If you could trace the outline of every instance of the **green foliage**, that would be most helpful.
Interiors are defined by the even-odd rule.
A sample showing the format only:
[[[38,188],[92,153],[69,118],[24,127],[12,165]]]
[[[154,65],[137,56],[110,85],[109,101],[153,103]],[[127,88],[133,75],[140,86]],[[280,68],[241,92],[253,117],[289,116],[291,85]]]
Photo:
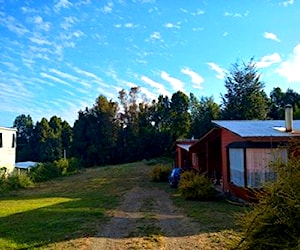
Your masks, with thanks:
[[[282,91],[281,88],[277,87],[275,89],[274,87],[270,94],[270,110],[268,116],[272,119],[277,120],[286,118],[285,117],[285,106],[288,104],[292,105],[294,114],[294,119],[299,119],[300,117],[300,108],[299,110],[300,104],[300,95],[292,90],[293,89],[287,89],[286,93]]]
[[[58,177],[62,176],[62,170],[54,163],[50,163],[50,162],[48,163],[40,163],[36,165],[37,166],[31,168],[30,172],[30,176],[34,182],[40,182],[44,181]]]
[[[213,97],[203,97],[198,100],[191,92],[190,97],[190,108],[192,121],[191,119],[191,125],[190,136],[194,136],[196,138],[200,138],[213,128],[212,120],[216,120],[219,119],[220,113],[220,108],[218,104],[214,102],[214,101]]]
[[[38,165],[30,169],[30,176],[34,182],[40,182],[44,181],[58,177],[71,174],[72,173],[74,173],[80,169],[82,165],[81,165],[80,161],[76,158],[72,158],[68,159],[62,159],[55,161],[52,164],[51,162],[45,163],[39,163]]]
[[[33,183],[31,179],[28,175],[28,174],[24,172],[16,173],[18,172],[13,172],[13,173],[7,176],[1,174],[0,181],[0,192],[5,192],[10,190],[14,190],[22,188],[32,187],[33,185]]]
[[[277,176],[276,180],[263,187],[266,192],[259,198],[259,203],[254,205],[252,210],[244,214],[239,220],[243,230],[243,237],[236,248],[243,249],[293,249],[300,249],[300,159],[290,159],[287,164],[282,164],[278,163],[274,165],[274,170]]]
[[[181,176],[179,184],[179,190],[183,197],[187,199],[194,200],[209,200],[213,199],[216,193],[215,192],[214,187],[212,181],[203,174],[195,173],[191,171],[186,171],[181,174]]]
[[[167,182],[168,180],[168,176],[169,176],[172,169],[171,166],[162,164],[158,164],[154,166],[151,172],[151,177],[152,181],[157,182]]]
[[[260,80],[260,75],[257,71],[256,66],[252,58],[247,64],[244,63],[241,65],[237,63],[233,64],[230,73],[226,76],[225,81],[225,87],[227,90],[227,92],[222,98],[223,103],[222,116],[223,119],[235,120],[245,120],[262,119],[266,119],[267,115],[268,103],[268,99],[263,89],[264,85]]]

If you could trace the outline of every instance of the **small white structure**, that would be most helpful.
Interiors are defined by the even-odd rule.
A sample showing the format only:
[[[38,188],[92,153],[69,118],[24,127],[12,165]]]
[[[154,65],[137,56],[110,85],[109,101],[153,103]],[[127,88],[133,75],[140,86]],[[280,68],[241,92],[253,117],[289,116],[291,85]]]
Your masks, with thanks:
[[[0,168],[4,167],[7,169],[8,173],[10,173],[14,170],[15,166],[16,156],[16,135],[17,129],[15,128],[10,128],[0,127]]]

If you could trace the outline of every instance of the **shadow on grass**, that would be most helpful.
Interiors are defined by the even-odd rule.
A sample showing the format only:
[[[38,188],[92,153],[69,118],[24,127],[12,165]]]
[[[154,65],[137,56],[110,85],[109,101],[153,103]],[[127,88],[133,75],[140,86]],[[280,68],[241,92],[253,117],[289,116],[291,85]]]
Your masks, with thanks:
[[[124,192],[137,186],[144,188],[151,194],[151,188],[157,188],[168,193],[168,197],[178,206],[180,207],[200,225],[199,232],[213,232],[232,228],[232,222],[229,215],[231,208],[228,204],[220,206],[214,203],[186,202],[176,195],[176,191],[170,189],[167,183],[157,184],[149,181],[149,175],[145,176],[149,171],[140,170],[135,165],[130,171],[126,168],[103,168],[100,173],[91,171],[83,176],[77,176],[51,183],[52,187],[47,188],[43,187],[41,193],[36,189],[31,190],[27,193],[8,198],[2,198],[0,202],[10,202],[10,206],[18,206],[18,202],[30,202],[31,199],[43,201],[43,199],[59,198],[57,202],[34,208],[0,217],[0,249],[22,249],[45,248],[49,245],[69,240],[98,235],[100,237],[99,232],[110,218],[106,214],[108,210],[114,209],[120,201],[120,198]],[[138,207],[137,210],[126,209],[119,215],[117,227],[132,227],[131,235],[122,235],[121,237],[129,237],[133,236],[144,237],[156,234],[161,234],[160,225],[169,224],[179,228],[184,221],[171,210],[158,210],[157,216],[153,216],[153,205],[144,202],[142,207]],[[163,233],[166,236],[184,236],[193,235],[195,230],[187,231],[183,230],[178,234],[174,235],[171,231]],[[109,233],[105,236],[112,238],[120,238],[120,235]],[[215,223],[217,218],[221,222]],[[61,201],[68,198],[70,201]],[[159,207],[163,205],[155,204]]]
[[[0,249],[26,249],[36,247],[41,247],[51,243],[73,239],[80,237],[93,236],[97,231],[97,226],[95,223],[105,222],[105,210],[114,206],[116,200],[111,197],[89,197],[83,198],[76,198],[67,202],[61,202],[54,205],[46,206],[35,209],[13,214],[0,218],[0,233],[1,237],[0,244]]]

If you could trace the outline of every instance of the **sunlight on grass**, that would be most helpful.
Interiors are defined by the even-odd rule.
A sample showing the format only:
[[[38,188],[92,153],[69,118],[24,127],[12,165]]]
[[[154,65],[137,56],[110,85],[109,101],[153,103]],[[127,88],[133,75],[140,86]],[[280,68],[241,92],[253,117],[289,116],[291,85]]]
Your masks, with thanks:
[[[59,197],[52,197],[48,198],[27,199],[23,200],[17,199],[12,199],[4,200],[0,201],[0,217],[3,217],[18,213],[20,213],[44,207],[51,206],[56,204],[63,203],[71,201],[75,201],[76,199],[65,198]]]

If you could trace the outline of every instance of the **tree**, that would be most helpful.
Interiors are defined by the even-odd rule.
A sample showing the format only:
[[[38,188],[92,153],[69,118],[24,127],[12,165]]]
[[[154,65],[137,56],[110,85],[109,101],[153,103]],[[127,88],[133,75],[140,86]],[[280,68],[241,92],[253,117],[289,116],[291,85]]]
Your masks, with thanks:
[[[31,156],[32,152],[31,148],[29,144],[29,141],[32,135],[33,129],[33,121],[30,115],[25,116],[27,115],[22,114],[22,115],[17,116],[14,121],[13,126],[17,128],[17,144],[16,161],[18,162],[31,160]]]
[[[271,101],[270,106],[270,110],[268,116],[273,119],[277,120],[282,119],[284,119],[285,115],[285,107],[288,103],[289,104],[293,106],[294,116],[295,120],[300,118],[300,108],[299,110],[300,104],[300,95],[292,90],[293,89],[287,89],[286,93],[282,91],[281,88],[277,87],[272,90],[270,94],[270,99]]]
[[[260,75],[257,70],[255,64],[252,59],[246,64],[244,63],[241,65],[237,63],[233,64],[230,73],[226,75],[225,81],[225,85],[227,92],[222,98],[222,107],[221,114],[223,119],[236,120],[247,120],[258,119],[262,120],[267,118],[268,108],[268,99],[263,89],[264,85],[260,80]]]
[[[188,113],[189,107],[189,98],[187,95],[180,91],[178,91],[172,95],[170,107],[171,115],[170,126],[173,140],[176,140],[180,138],[185,138],[188,136],[190,129],[191,118],[189,112]]]
[[[115,148],[117,131],[115,122],[116,114],[118,107],[115,102],[109,101],[102,95],[97,98],[95,105],[91,109],[86,108],[84,111],[80,111],[77,119],[74,124],[73,133],[74,133],[72,147],[73,156],[79,158],[84,164],[88,166],[108,164],[115,162],[114,152]]]
[[[213,97],[201,97],[200,102],[191,92],[190,96],[190,100],[191,120],[191,133],[190,131],[191,136],[198,138],[200,138],[205,134],[211,129],[213,128],[213,125],[211,121],[214,120],[218,119],[220,115],[220,108],[218,104],[214,102],[214,101]]]

